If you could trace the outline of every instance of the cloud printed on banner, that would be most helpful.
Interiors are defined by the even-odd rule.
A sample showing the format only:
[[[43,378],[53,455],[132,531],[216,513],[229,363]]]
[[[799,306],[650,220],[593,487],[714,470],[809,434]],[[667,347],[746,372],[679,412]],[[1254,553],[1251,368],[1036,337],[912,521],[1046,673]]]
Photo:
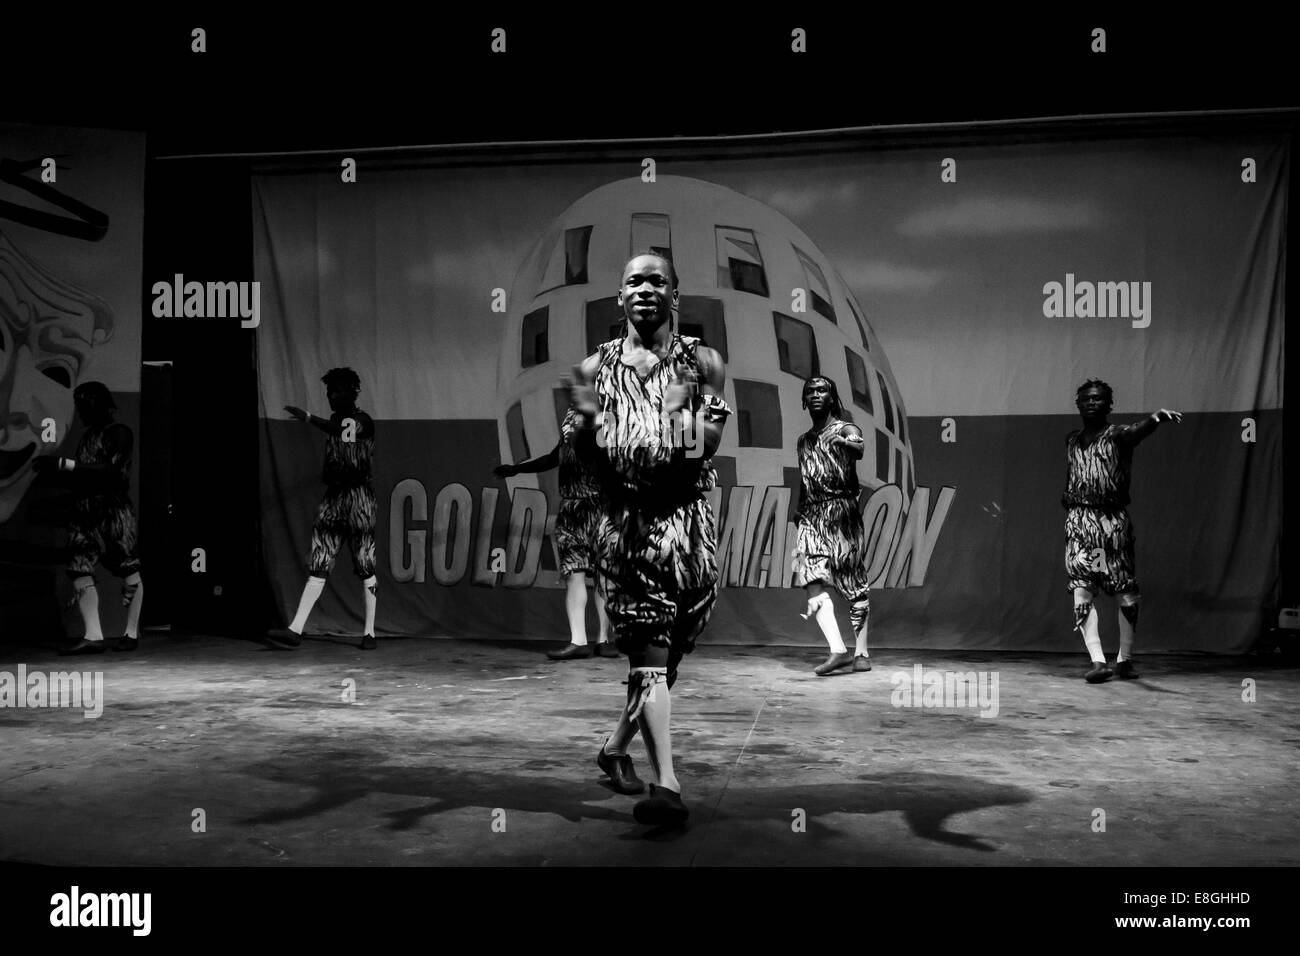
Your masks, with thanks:
[[[947,279],[950,273],[946,270],[920,268],[883,261],[859,261],[851,260],[842,263],[838,268],[842,278],[851,289],[865,293],[925,292],[931,290]]]
[[[904,220],[898,228],[900,234],[911,237],[984,236],[1082,231],[1097,227],[1102,219],[1101,211],[1095,203],[1084,201],[1047,201],[1017,198],[986,197],[966,199],[951,205],[935,206],[913,214]]]
[[[820,185],[791,188],[787,187],[773,189],[764,187],[742,190],[753,198],[769,205],[788,216],[795,217],[807,216],[820,207],[827,204],[844,205],[856,201],[859,187],[856,182],[848,181],[834,188]]]

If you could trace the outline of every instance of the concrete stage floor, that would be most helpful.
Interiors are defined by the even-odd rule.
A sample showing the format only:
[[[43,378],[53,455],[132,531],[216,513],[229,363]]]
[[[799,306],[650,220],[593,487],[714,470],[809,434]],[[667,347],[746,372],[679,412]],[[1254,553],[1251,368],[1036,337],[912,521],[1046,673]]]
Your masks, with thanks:
[[[685,830],[656,834],[634,823],[631,798],[609,791],[593,761],[624,700],[625,658],[549,664],[541,644],[382,638],[379,651],[365,652],[340,638],[309,638],[292,653],[226,638],[147,636],[136,653],[60,659],[51,650],[0,646],[0,672],[103,671],[103,716],[88,720],[81,709],[0,708],[0,860],[65,865],[965,865],[1278,866],[1299,864],[1300,669],[1264,667],[1257,661],[1169,655],[1140,658],[1142,680],[1091,686],[1080,680],[1086,656],[873,650],[873,672],[816,678],[821,649],[704,647],[686,659],[672,698],[676,764],[692,819]],[[924,672],[972,671],[998,677],[998,716],[981,718],[976,708],[893,707],[896,683],[911,686],[918,662]],[[631,751],[643,780],[651,775],[639,738]],[[1256,702],[1241,700],[1246,678],[1255,681]],[[355,681],[355,703],[342,698]]]

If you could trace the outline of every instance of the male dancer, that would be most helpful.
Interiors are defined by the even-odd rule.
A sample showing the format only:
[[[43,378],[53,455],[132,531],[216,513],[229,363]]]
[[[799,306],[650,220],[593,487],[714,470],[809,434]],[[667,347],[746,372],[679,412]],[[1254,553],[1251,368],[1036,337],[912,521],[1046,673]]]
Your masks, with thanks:
[[[103,653],[106,645],[100,619],[94,571],[98,563],[123,580],[122,597],[128,613],[123,635],[110,642],[114,651],[134,651],[137,647],[143,592],[139,560],[135,553],[137,529],[133,506],[129,496],[129,479],[133,453],[133,433],[129,427],[114,420],[116,405],[108,388],[100,382],[85,382],[74,391],[75,410],[85,429],[74,458],[38,457],[32,465],[41,472],[55,470],[66,474],[76,493],[69,533],[70,560],[67,572],[74,582],[75,600],[86,628],[82,640],[59,651],[66,655]]]
[[[593,650],[588,646],[585,626],[586,576],[595,570],[594,547],[600,512],[599,500],[600,488],[593,471],[576,453],[573,442],[582,417],[570,406],[561,424],[561,437],[555,448],[546,454],[517,464],[503,464],[494,469],[494,476],[504,479],[523,473],[539,473],[558,467],[561,504],[556,520],[554,533],[560,560],[560,572],[566,582],[566,610],[571,633],[570,642],[564,648],[546,653],[551,660],[568,660],[589,658]],[[599,627],[599,634],[595,654],[604,657],[617,657],[618,653],[609,640],[609,629],[602,584],[597,579],[595,601]]]
[[[1127,510],[1133,448],[1165,421],[1181,422],[1181,413],[1161,408],[1136,425],[1118,426],[1107,421],[1113,402],[1112,388],[1103,381],[1090,379],[1078,388],[1076,402],[1084,426],[1067,437],[1068,479],[1062,503],[1067,510],[1065,564],[1074,598],[1076,625],[1091,656],[1092,666],[1083,677],[1089,683],[1101,683],[1115,675],[1122,679],[1137,678],[1132,656],[1140,593],[1135,576],[1134,531]],[[1115,671],[1108,666],[1102,650],[1093,599],[1099,589],[1118,596],[1120,643]]]
[[[334,368],[322,376],[332,414],[327,420],[293,406],[284,406],[292,417],[313,425],[327,434],[322,478],[327,488],[314,522],[307,581],[296,614],[289,627],[270,630],[267,636],[275,644],[296,649],[311,611],[322,592],[344,538],[349,540],[355,574],[362,579],[365,615],[361,649],[377,648],[374,628],[377,600],[377,578],[375,574],[375,531],[377,504],[371,482],[376,428],[370,416],[356,407],[356,400],[362,388],[358,374],[350,368]]]
[[[805,381],[801,403],[810,413],[813,427],[799,437],[797,446],[801,480],[794,559],[796,585],[806,588],[809,598],[803,618],[815,618],[830,646],[830,657],[813,672],[823,677],[850,663],[855,671],[871,671],[867,645],[869,590],[866,562],[866,535],[858,504],[859,487],[855,463],[862,457],[865,445],[860,428],[846,421],[836,386],[830,379],[818,376]],[[849,654],[840,635],[831,598],[824,588],[831,585],[850,603],[850,618],[856,638],[855,654]]]
[[[617,298],[627,320],[622,337],[606,343],[574,369],[573,402],[581,417],[580,447],[600,446],[596,461],[604,494],[596,560],[607,587],[607,608],[619,650],[629,655],[627,707],[596,760],[620,793],[640,793],[645,787],[636,776],[626,749],[639,727],[658,782],[633,810],[638,823],[680,826],[688,815],[673,768],[670,735],[670,694],[682,656],[691,652],[710,615],[718,591],[715,520],[705,495],[716,483],[711,461],[730,410],[722,397],[726,372],[719,354],[674,331],[672,312],[678,305],[677,278],[672,263],[659,255],[638,255],[626,263]],[[696,441],[690,449],[685,438],[688,427]]]

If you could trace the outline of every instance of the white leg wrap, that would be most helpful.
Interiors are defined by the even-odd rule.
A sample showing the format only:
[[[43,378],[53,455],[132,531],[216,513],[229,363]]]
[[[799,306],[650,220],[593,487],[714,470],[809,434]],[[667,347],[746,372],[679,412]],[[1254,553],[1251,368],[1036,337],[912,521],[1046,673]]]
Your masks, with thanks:
[[[636,681],[636,687],[630,697],[627,710],[629,721],[635,721],[640,715],[646,703],[655,700],[655,689],[657,684],[667,684],[667,667],[641,667],[631,669],[629,673],[629,685]]]

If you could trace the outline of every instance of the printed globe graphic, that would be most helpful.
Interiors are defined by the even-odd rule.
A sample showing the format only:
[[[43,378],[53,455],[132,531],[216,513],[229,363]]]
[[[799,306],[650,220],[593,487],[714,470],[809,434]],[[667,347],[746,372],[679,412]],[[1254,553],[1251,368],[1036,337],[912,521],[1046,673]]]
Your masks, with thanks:
[[[690,178],[661,176],[653,184],[634,178],[611,183],[587,193],[558,216],[521,265],[509,294],[507,328],[500,358],[496,400],[501,459],[508,462],[544,454],[556,445],[567,394],[560,383],[596,346],[619,335],[623,316],[615,300],[625,263],[632,254],[669,250],[678,276],[681,301],[677,327],[721,352],[726,363],[725,399],[734,410],[716,457],[720,483],[754,486],[756,498],[769,486],[790,485],[798,436],[810,427],[809,415],[801,406],[801,387],[808,374],[824,374],[835,381],[844,406],[867,439],[857,475],[865,489],[896,483],[909,500],[916,483],[904,404],[887,358],[864,313],[830,261],[801,229],[775,209],[723,186]],[[508,484],[546,489],[553,514],[559,506],[554,470],[541,476],[521,474]]]

